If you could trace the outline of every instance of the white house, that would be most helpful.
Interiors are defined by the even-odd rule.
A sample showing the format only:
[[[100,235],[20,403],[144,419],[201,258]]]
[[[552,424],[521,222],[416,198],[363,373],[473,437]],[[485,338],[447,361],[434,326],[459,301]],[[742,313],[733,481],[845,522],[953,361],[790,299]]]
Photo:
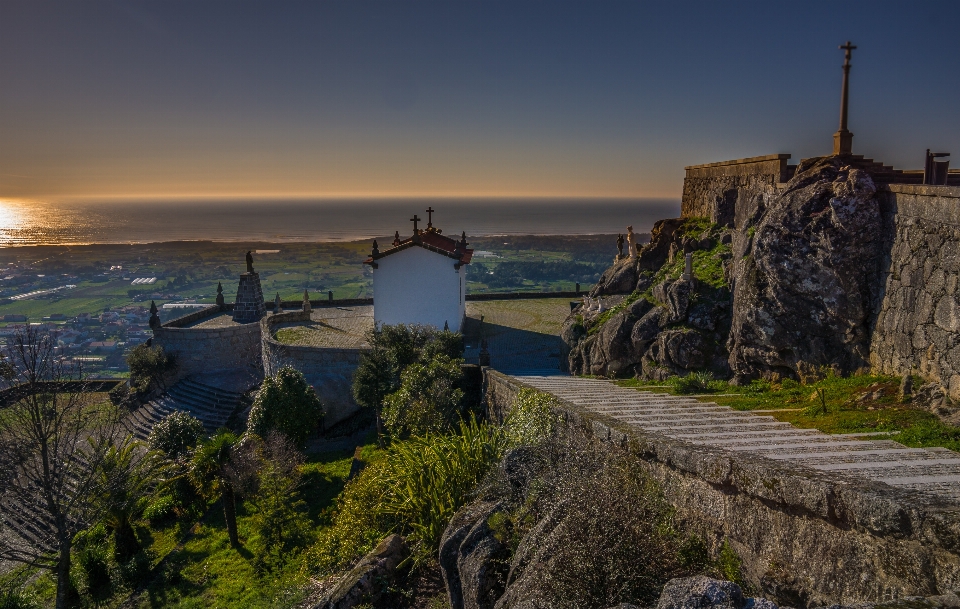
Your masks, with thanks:
[[[466,273],[464,268],[471,260],[473,250],[467,248],[465,232],[459,240],[444,236],[432,224],[432,207],[426,211],[431,215],[426,229],[416,228],[420,218],[414,215],[414,234],[409,238],[401,241],[398,231],[390,249],[379,250],[375,240],[371,256],[364,262],[373,268],[374,319],[377,324],[392,325],[400,323],[430,325],[440,329],[445,327],[460,332],[465,316]]]

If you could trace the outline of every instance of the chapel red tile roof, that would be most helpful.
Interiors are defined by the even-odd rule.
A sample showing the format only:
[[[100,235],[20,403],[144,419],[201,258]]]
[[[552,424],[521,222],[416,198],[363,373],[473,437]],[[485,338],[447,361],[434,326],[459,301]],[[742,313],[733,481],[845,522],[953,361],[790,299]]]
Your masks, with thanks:
[[[461,242],[431,230],[421,230],[414,235],[387,249],[380,250],[377,254],[373,254],[365,260],[363,264],[371,264],[384,257],[411,247],[417,246],[451,258],[458,261],[459,265],[469,264],[472,258],[473,250],[461,246],[465,244],[465,237]]]

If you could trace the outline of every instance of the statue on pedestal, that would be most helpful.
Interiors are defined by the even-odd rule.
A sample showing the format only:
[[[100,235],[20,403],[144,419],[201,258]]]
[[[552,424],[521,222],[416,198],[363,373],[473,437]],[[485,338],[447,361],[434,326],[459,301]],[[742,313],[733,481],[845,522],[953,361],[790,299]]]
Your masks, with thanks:
[[[617,260],[623,259],[623,253],[624,239],[623,234],[618,234],[617,244],[618,252]]]
[[[631,259],[635,259],[637,255],[637,249],[635,243],[634,235],[632,226],[627,226],[627,234],[628,254]]]
[[[251,251],[247,251],[246,256],[246,261],[247,273],[254,273],[253,263],[253,259]]]

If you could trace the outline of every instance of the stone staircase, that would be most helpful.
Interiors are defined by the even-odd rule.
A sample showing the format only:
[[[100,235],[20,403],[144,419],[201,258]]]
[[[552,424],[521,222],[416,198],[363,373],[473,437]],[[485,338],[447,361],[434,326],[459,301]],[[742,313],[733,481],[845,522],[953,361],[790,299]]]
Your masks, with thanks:
[[[207,432],[211,433],[224,426],[240,402],[241,394],[211,386],[190,378],[186,378],[178,382],[162,395],[147,403],[131,413],[127,420],[127,427],[134,436],[140,439],[146,439],[154,425],[172,412],[179,410],[187,412],[202,422]]]
[[[610,381],[544,374],[514,373],[514,378],[523,383],[594,412],[601,413],[650,431],[695,444],[760,455],[772,459],[790,461],[819,470],[857,476],[954,500],[960,499],[960,454],[944,448],[910,448],[888,439],[882,433],[828,434],[812,429],[801,429],[762,413],[771,411],[744,412],[692,398],[619,387]]]

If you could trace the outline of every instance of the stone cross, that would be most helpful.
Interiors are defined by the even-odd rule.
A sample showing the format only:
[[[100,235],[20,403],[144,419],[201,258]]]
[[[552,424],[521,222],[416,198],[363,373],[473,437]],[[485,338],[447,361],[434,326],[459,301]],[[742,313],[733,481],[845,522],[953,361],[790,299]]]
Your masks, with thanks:
[[[428,214],[428,223],[427,228],[428,230],[432,228],[432,214],[435,210],[432,209],[431,205],[427,210],[425,210]]]
[[[847,129],[848,119],[848,90],[849,73],[851,65],[850,61],[852,54],[852,50],[858,48],[848,41],[845,45],[838,46],[840,49],[845,51],[845,61],[843,65],[843,76],[841,98],[841,102],[840,125],[838,130],[834,135],[834,155],[848,155],[852,153],[852,140],[853,134]]]
[[[415,214],[415,215],[409,220],[413,222],[414,226],[414,234],[418,234],[418,222],[422,220]]]

